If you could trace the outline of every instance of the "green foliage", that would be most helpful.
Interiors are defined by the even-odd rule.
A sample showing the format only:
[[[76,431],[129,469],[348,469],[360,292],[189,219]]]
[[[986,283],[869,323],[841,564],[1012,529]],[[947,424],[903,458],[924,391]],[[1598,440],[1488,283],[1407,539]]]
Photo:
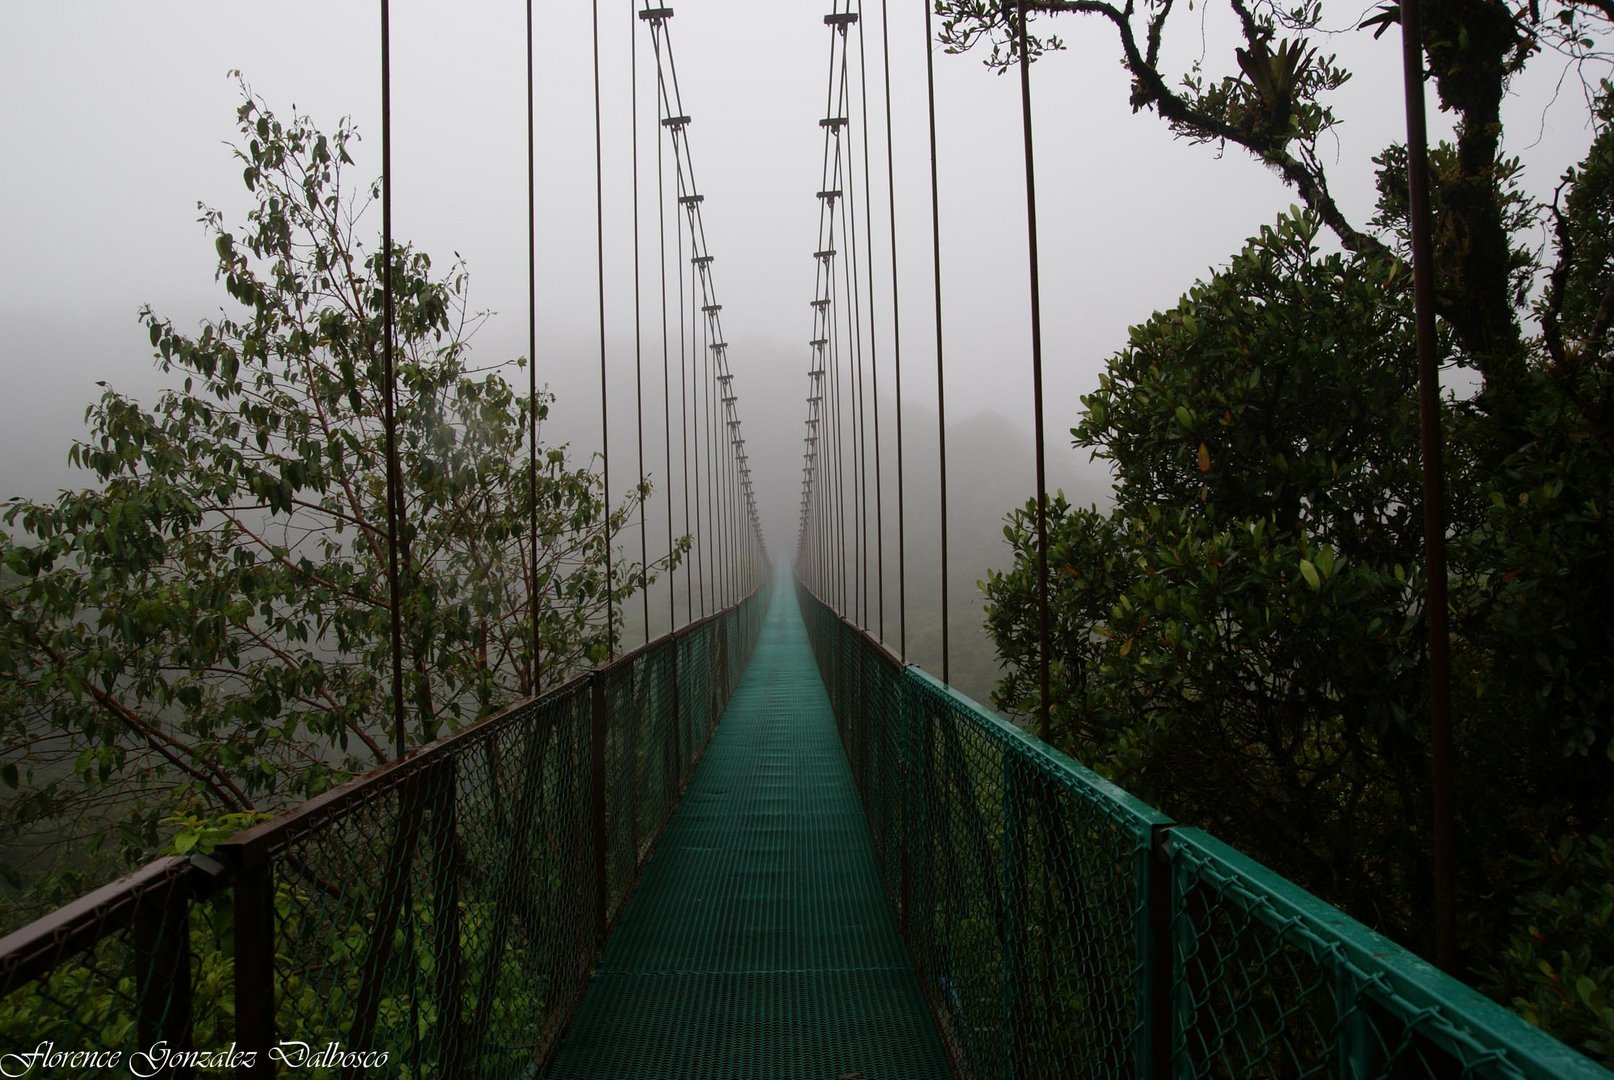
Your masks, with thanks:
[[[1173,812],[1259,854],[1276,869],[1411,937],[1419,931],[1405,911],[1381,903],[1403,892],[1418,855],[1420,668],[1417,644],[1418,471],[1411,320],[1403,305],[1383,301],[1406,286],[1394,263],[1318,253],[1316,219],[1296,210],[1260,233],[1223,271],[1138,328],[1091,396],[1075,440],[1113,463],[1116,503],[1109,515],[1054,506],[1050,563],[1056,583],[1056,736],[1073,754]],[[1021,610],[1033,594],[1025,574],[1035,543],[1030,506],[1011,517],[1010,539],[1023,554],[1014,570],[987,583],[994,632],[1016,669],[1000,690],[1002,705],[1027,713],[1036,703],[1034,623]]]
[[[1476,966],[1482,988],[1555,1036],[1605,1061],[1614,1060],[1614,907],[1614,844],[1604,837],[1564,835],[1515,861],[1517,880],[1510,933],[1498,956]]]
[[[248,827],[268,819],[273,816],[263,811],[236,812],[203,817],[193,814],[182,814],[163,819],[162,824],[176,828],[172,837],[170,854],[180,856],[192,854],[211,855],[219,843]]]
[[[1110,513],[1050,506],[1056,741],[1184,822],[1204,826],[1347,911],[1414,947],[1427,948],[1427,734],[1419,441],[1410,295],[1393,236],[1383,255],[1322,254],[1315,215],[1292,211],[1172,307],[1134,329],[1086,405],[1074,439],[1113,465],[1116,504]],[[1614,388],[1603,343],[1614,274],[1607,237],[1614,234],[1614,137],[1603,98],[1598,134],[1584,164],[1568,176],[1560,221],[1560,266],[1538,309],[1544,332],[1527,346],[1506,410],[1485,394],[1444,403],[1464,949],[1474,978],[1489,992],[1584,1051],[1614,1062],[1606,987],[1614,967],[1614,877],[1608,838],[1614,831],[1614,539]],[[999,706],[1029,717],[1037,707],[1033,505],[1009,515],[1015,567],[988,580],[989,624],[1010,669],[998,688]],[[1439,348],[1448,367],[1473,361],[1444,323]],[[1387,199],[1379,225],[1394,234],[1397,206]],[[1380,160],[1389,175],[1406,162],[1394,150]],[[1503,190],[1497,197],[1517,216],[1522,207]]]
[[[403,245],[383,254],[366,245],[362,213],[378,190],[348,191],[342,173],[355,132],[346,122],[327,136],[302,115],[280,120],[244,88],[235,153],[256,204],[238,224],[203,206],[202,215],[230,305],[192,334],[148,309],[140,314],[159,366],[175,383],[148,406],[110,388],[87,410],[88,436],[71,447],[70,461],[94,473],[94,486],[42,503],[12,502],[1,541],[0,718],[11,830],[76,820],[117,826],[130,859],[150,853],[178,814],[186,826],[175,842],[204,844],[216,822],[295,802],[394,755],[398,735],[391,726],[381,276],[390,268],[396,294],[397,420],[403,514],[398,538],[408,747],[417,746],[532,691],[532,595],[538,596],[544,683],[557,683],[608,651],[604,614],[638,587],[639,568],[619,559],[614,590],[605,588],[605,529],[619,530],[642,503],[642,489],[612,509],[595,468],[570,465],[564,448],[541,448],[534,473],[527,468],[527,434],[546,417],[550,398],[518,396],[507,376],[524,361],[473,368],[467,343],[484,316],[467,309],[465,268],[438,273],[426,255]],[[537,566],[529,558],[528,506],[537,503]]]

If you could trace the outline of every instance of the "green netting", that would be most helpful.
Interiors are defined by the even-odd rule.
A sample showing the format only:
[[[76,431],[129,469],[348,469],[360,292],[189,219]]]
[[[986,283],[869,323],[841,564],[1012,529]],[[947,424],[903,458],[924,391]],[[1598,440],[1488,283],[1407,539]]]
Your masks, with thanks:
[[[67,1062],[28,1075],[128,1075],[127,1057],[165,1040],[172,1049],[252,1048],[281,1040],[389,1055],[380,1076],[536,1077],[588,984],[588,997],[553,1072],[558,1076],[946,1076],[948,1055],[967,1077],[1158,1076],[1592,1080],[1612,1075],[1239,853],[1154,811],[888,653],[804,592],[805,623],[781,588],[650,646],[592,675],[457,734],[226,843],[217,862],[164,859],[0,941],[0,1052],[121,1050],[126,1063],[105,1071]],[[590,983],[601,929],[613,914],[621,921]],[[303,1065],[296,1075],[337,1076],[342,1068]],[[767,633],[747,670],[767,610]]]
[[[120,1065],[102,1071],[69,1064],[30,1071],[38,1076],[129,1075],[129,1058],[161,1041],[176,1050],[250,1049],[285,1042],[280,1063],[260,1051],[256,1075],[355,1076],[356,1051],[387,1058],[370,1076],[528,1078],[536,1075],[575,1007],[597,954],[602,917],[620,909],[757,637],[766,594],[759,593],[737,607],[425,748],[225,843],[214,860],[162,860],[0,941],[0,1055],[25,1052],[49,1041],[59,1050],[121,1051]],[[340,1045],[331,1065],[311,1065],[309,1057]],[[229,1067],[203,1064],[199,1075],[230,1075]]]
[[[841,734],[883,857],[882,877],[899,912],[927,996],[962,1073],[973,1076],[1148,1076],[1152,1061],[1143,1002],[1152,956],[1147,924],[1150,835],[1166,818],[917,670],[904,668],[866,635],[848,626],[809,595],[804,596],[823,672],[838,706]]]
[[[46,919],[46,933],[29,935],[29,927],[0,941],[0,1074],[18,1076],[128,1075],[128,1055],[157,1044],[192,1036],[220,1046],[229,1044],[234,1032],[226,1001],[195,991],[230,979],[231,961],[221,943],[221,930],[229,927],[226,897],[197,898],[209,877],[182,860],[163,858],[117,885],[101,889]],[[69,1063],[54,1065],[27,1056],[42,1050],[121,1052],[120,1066],[104,1069]]]
[[[866,807],[885,883],[930,1004],[962,1076],[995,1077],[1337,1078],[1536,1080],[1611,1077],[1606,1071],[1309,894],[1199,831],[1175,826],[1157,812],[914,668],[904,669],[887,651],[802,589],[800,594],[818,663],[837,712],[838,729]]]
[[[1352,1080],[1403,1078],[1513,1080],[1609,1077],[1607,1072],[1509,1012],[1199,830],[1179,828],[1166,841],[1172,869],[1173,1009],[1173,1076],[1283,1078],[1336,1077]]]
[[[388,1050],[388,1076],[527,1076],[532,1052],[560,1026],[592,959],[593,861],[589,815],[590,687],[581,681],[463,739],[436,764],[366,788],[336,816],[273,836],[263,857],[272,882],[274,918],[272,984],[276,1036],[320,1047],[334,1040],[351,1050]],[[250,901],[237,897],[237,917],[250,910]]]
[[[760,642],[724,718],[605,949],[586,997],[549,1074],[554,1078],[783,1077],[939,1078],[952,1074],[883,893],[879,869],[823,686],[814,671],[802,621],[787,586],[778,587]]]

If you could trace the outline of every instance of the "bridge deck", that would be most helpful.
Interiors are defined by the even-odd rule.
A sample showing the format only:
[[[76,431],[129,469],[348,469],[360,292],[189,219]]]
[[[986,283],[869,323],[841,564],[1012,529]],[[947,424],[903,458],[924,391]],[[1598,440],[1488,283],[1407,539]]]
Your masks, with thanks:
[[[951,1076],[937,1033],[883,894],[863,815],[791,587],[780,578],[754,658],[683,798],[609,941],[583,1002],[550,1070],[551,1077],[852,1078],[937,1078]]]

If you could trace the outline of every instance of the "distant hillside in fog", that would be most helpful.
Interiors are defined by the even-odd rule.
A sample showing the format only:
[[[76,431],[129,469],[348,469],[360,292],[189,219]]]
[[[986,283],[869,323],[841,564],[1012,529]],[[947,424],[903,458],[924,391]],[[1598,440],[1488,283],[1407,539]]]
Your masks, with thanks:
[[[1034,491],[1034,461],[1028,416],[1019,422],[993,412],[970,411],[965,404],[950,402],[948,449],[950,647],[953,685],[985,704],[998,675],[995,653],[982,628],[982,598],[977,584],[990,568],[1003,569],[1010,555],[1002,533],[1005,515],[1031,498]],[[906,402],[903,411],[908,630],[908,659],[940,674],[940,544],[936,414],[933,407]],[[760,399],[747,391],[774,374],[746,379],[742,401],[751,459],[758,478],[761,508],[776,560],[794,557],[804,414],[799,390],[790,399]],[[1070,447],[1068,429],[1075,416],[1075,403],[1062,410],[1057,402],[1049,426],[1049,486],[1079,504],[1108,501],[1109,481],[1103,467]],[[897,505],[894,402],[881,400],[881,495],[884,506],[885,640],[897,645]],[[874,522],[875,500],[870,467],[868,624],[878,629]],[[846,484],[848,522],[856,522],[851,482]],[[855,539],[848,524],[848,559],[856,563]],[[866,416],[871,446],[874,435],[872,411]],[[747,378],[742,367],[736,381]]]

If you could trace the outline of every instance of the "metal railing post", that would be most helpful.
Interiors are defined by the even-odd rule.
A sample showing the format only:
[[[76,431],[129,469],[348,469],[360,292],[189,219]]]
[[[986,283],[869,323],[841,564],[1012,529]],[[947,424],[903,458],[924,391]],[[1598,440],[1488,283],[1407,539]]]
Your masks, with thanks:
[[[435,769],[429,786],[430,840],[434,918],[434,991],[438,1006],[437,1028],[442,1042],[438,1065],[443,1076],[454,1076],[462,1073],[464,1044],[461,1017],[463,989],[459,902],[460,873],[457,828],[457,777],[453,759],[445,759]]]
[[[1026,818],[1024,800],[1012,755],[1005,752],[1002,763],[1004,824],[1000,842],[1002,889],[1004,893],[1001,946],[1001,961],[1003,968],[1003,1076],[1011,1079],[1019,1073],[1016,1050],[1024,1036],[1025,1022],[1024,982],[1026,977],[1025,948],[1028,899],[1026,861],[1021,852],[1021,845],[1026,835]]]
[[[234,912],[233,927],[236,1039],[241,1051],[252,1055],[251,1064],[237,1069],[238,1077],[273,1078],[277,1072],[268,1052],[275,1042],[274,928],[274,884],[271,864],[265,861],[251,866],[237,866],[234,890]]]
[[[607,708],[604,679],[597,671],[590,678],[591,720],[590,757],[590,777],[591,818],[594,864],[594,916],[597,947],[603,947],[608,927],[609,903],[606,809],[606,766]]]
[[[190,960],[191,946],[189,927],[190,894],[182,887],[168,890],[160,903],[142,909],[133,922],[132,930],[135,954],[146,959],[136,970],[139,1046],[148,1048],[161,1043],[173,1050],[191,1050],[193,1007]],[[192,1070],[174,1070],[175,1077],[192,1075]]]
[[[1163,1080],[1170,1079],[1175,1011],[1173,1005],[1173,960],[1174,954],[1172,873],[1167,845],[1172,825],[1156,823],[1149,830],[1149,849],[1144,855],[1147,877],[1145,909],[1140,935],[1142,990],[1139,1005],[1141,1015],[1137,1048],[1137,1076]]]

